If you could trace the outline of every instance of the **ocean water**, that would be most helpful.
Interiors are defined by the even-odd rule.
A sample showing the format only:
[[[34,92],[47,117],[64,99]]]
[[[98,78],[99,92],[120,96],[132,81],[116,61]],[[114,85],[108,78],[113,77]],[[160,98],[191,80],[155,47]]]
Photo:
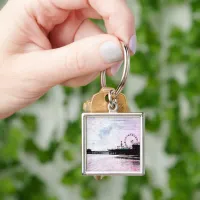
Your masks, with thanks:
[[[118,155],[100,154],[87,154],[87,171],[125,171],[136,172],[140,171],[140,161],[138,157],[134,157],[129,155]]]

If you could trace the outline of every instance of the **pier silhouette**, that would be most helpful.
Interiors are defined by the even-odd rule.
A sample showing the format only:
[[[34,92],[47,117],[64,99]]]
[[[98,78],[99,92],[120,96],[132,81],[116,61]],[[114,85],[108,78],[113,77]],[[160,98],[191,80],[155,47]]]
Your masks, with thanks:
[[[103,154],[118,155],[131,155],[140,156],[140,145],[136,144],[138,145],[132,145],[132,148],[123,148],[109,149],[106,151],[92,151],[92,149],[87,149],[87,154]]]
[[[121,141],[119,146],[118,146],[115,148],[111,149],[107,149],[107,151],[103,151],[99,150],[98,151],[94,151],[91,149],[87,149],[87,154],[101,154],[118,155],[127,155],[140,156],[140,143],[138,139],[135,134],[131,133],[129,133],[124,139],[124,141]]]

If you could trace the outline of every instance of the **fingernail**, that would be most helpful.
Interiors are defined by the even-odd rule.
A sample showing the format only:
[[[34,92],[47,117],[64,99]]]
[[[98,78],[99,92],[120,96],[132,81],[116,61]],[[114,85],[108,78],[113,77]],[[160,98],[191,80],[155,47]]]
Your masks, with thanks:
[[[117,73],[120,68],[122,64],[122,62],[119,63],[115,65],[116,66],[111,67],[111,74],[114,75]]]
[[[123,59],[123,54],[121,49],[120,46],[113,42],[109,41],[104,43],[100,46],[100,53],[106,63],[110,63],[117,62]]]
[[[133,35],[130,40],[129,43],[129,47],[131,51],[135,54],[136,52],[137,44],[137,40],[136,35]]]

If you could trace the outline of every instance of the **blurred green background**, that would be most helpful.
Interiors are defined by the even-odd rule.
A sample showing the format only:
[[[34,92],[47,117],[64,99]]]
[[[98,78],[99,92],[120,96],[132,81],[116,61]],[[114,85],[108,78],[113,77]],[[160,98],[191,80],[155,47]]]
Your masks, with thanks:
[[[92,177],[82,177],[81,172],[81,140],[80,117],[83,102],[100,89],[99,79],[85,87],[74,89],[58,86],[54,88],[46,95],[33,105],[4,120],[0,120],[0,200],[65,200],[69,199],[76,200],[149,200],[200,200],[200,89],[200,0],[186,0],[151,0],[129,0],[128,3],[135,15],[138,43],[138,49],[136,55],[131,58],[131,73],[125,91],[132,111],[144,111],[146,116],[145,153],[146,175],[142,177],[108,177],[99,182]],[[121,77],[109,79],[108,84],[115,87]],[[2,7],[5,1],[0,0],[0,4]]]

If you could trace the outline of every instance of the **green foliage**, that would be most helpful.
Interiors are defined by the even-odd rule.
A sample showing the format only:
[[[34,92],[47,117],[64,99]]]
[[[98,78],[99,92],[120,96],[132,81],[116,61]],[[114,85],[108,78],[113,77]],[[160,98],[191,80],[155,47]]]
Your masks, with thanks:
[[[26,183],[23,188],[20,189],[17,194],[17,198],[21,200],[28,200],[26,199],[35,200],[55,200],[57,199],[53,196],[48,195],[46,191],[45,192],[46,188],[43,182],[35,176],[31,176],[27,178]]]
[[[130,70],[132,74],[137,74],[147,76],[153,77],[158,75],[159,69],[157,61],[158,58],[157,55],[152,55],[152,54],[148,52],[146,53],[139,52],[133,57],[131,57],[131,68]]]
[[[33,115],[31,115],[25,114],[21,116],[21,120],[22,120],[25,127],[28,131],[32,132],[36,132],[37,130],[37,120],[35,116]]]
[[[157,132],[159,130],[161,123],[161,117],[159,113],[156,113],[154,117],[145,116],[145,126],[146,130],[150,131],[151,132]]]
[[[200,10],[200,5],[199,0],[191,0],[190,2],[191,8],[192,6],[192,11],[195,12],[199,12]]]
[[[165,148],[167,153],[170,154],[181,154],[185,152],[189,152],[194,151],[193,148],[192,141],[190,135],[187,135],[184,131],[181,125],[175,121],[173,121],[171,126],[170,129],[170,133],[166,143],[166,148]]]
[[[136,96],[135,99],[136,102],[139,108],[141,109],[149,107],[152,108],[157,108],[160,101],[160,92],[159,90],[160,84],[158,80],[154,78],[149,78],[147,82],[147,84],[143,91]]]
[[[173,199],[177,199],[177,198],[185,200],[188,199],[190,199],[193,193],[194,187],[193,182],[192,184],[191,179],[186,168],[186,163],[183,161],[185,160],[180,159],[169,171],[170,178],[169,180],[169,184],[170,188],[174,191],[172,195]]]
[[[52,141],[50,144],[48,149],[46,150],[42,150],[39,148],[37,146],[34,142],[33,140],[29,139],[28,139],[25,144],[25,147],[24,148],[27,153],[31,154],[36,155],[38,159],[41,163],[45,163],[51,161],[53,159],[57,149],[59,145],[59,143],[55,141]]]
[[[63,156],[65,160],[72,161],[74,160],[73,152],[69,150],[65,150],[63,153]]]
[[[97,184],[96,180],[92,177],[83,176],[85,177],[83,179],[83,177],[80,172],[81,172],[81,167],[80,165],[70,170],[65,173],[61,180],[61,182],[67,186],[69,186],[71,187],[75,185],[82,185],[81,191],[81,195],[83,199],[91,199],[95,197],[97,188]],[[102,181],[104,181],[103,179]]]
[[[0,197],[1,197],[7,194],[12,194],[16,192],[16,189],[12,179],[11,179],[8,177],[2,177],[4,178],[0,179],[0,186],[1,184],[0,191]]]
[[[151,10],[152,8],[153,10],[158,11],[160,7],[160,0],[149,1],[147,0],[141,0],[141,6],[145,9],[149,8],[147,9]]]
[[[5,141],[6,136],[7,134],[8,128],[7,124],[5,120],[1,120],[0,123],[0,142],[1,144],[4,140]]]
[[[65,94],[68,95],[72,94],[73,92],[73,88],[63,86],[62,88]]]
[[[22,132],[18,128],[14,127],[11,128],[10,127],[8,131],[5,135],[4,133],[5,137],[4,139],[1,146],[0,147],[0,160],[7,162],[18,160],[18,152],[20,151],[21,147],[23,144],[24,140],[24,136]]]
[[[81,172],[81,166],[79,166],[77,167],[72,169],[66,172],[63,177],[61,181],[66,185],[74,185],[78,184],[79,181],[80,183],[81,178],[80,180],[81,175],[80,170]]]
[[[161,189],[159,188],[153,188],[153,199],[156,200],[162,200],[163,198],[163,193]]]
[[[81,127],[81,122],[82,121],[78,120],[77,121],[69,123],[69,124],[65,132],[65,139],[67,142],[75,144],[76,143],[80,144],[80,141],[81,137],[80,139]]]
[[[148,184],[149,180],[149,177],[147,172],[146,171],[145,176],[139,177],[127,177],[127,179],[125,187],[126,189],[124,195],[123,200],[138,199],[141,199],[141,186],[146,185],[144,184]]]
[[[181,92],[181,87],[179,85],[178,81],[172,78],[168,80],[169,96],[169,98],[168,96],[170,102],[177,102],[179,97],[179,92]]]

